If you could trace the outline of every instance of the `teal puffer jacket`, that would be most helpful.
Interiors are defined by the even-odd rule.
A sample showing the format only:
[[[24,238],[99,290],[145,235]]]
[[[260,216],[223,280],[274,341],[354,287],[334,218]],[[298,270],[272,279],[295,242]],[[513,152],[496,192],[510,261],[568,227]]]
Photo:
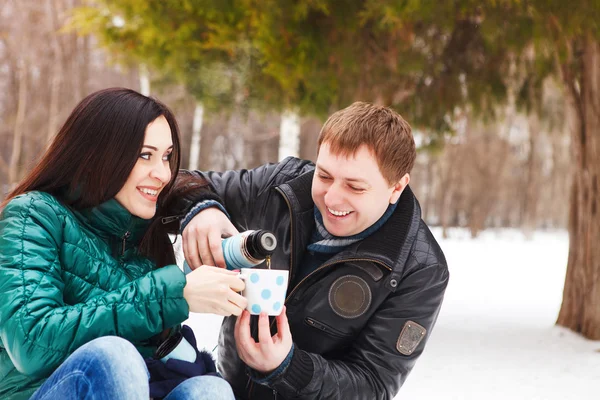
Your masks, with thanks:
[[[149,222],[133,216],[114,199],[91,209],[75,212],[61,204],[55,197],[43,192],[30,192],[10,200],[0,216],[0,399],[27,399],[61,363],[80,346],[96,338],[109,335],[120,336],[132,342],[145,357],[154,350],[150,338],[188,318],[189,309],[183,295],[186,278],[176,264],[156,269],[154,263],[138,254],[137,246]]]

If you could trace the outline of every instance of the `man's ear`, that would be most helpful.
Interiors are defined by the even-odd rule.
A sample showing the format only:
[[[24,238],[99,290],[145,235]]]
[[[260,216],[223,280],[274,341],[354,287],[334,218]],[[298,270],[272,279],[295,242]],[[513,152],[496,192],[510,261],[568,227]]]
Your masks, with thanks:
[[[410,180],[410,176],[407,172],[396,184],[394,184],[392,193],[389,202],[390,204],[394,204],[397,202],[401,195],[405,187],[409,184]]]

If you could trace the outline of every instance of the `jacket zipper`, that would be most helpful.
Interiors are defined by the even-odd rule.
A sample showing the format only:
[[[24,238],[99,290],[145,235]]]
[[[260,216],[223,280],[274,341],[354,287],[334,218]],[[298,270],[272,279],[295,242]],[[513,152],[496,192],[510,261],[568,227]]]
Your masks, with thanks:
[[[293,217],[292,208],[289,200],[286,195],[282,190],[277,187],[275,189],[282,195],[288,207],[290,216],[290,267],[289,272],[288,287],[292,277],[293,265],[293,256],[294,252],[293,241],[293,226],[294,228]]]
[[[289,276],[292,277],[293,265],[293,257],[294,253],[293,240],[293,231],[294,226],[292,208],[288,198],[286,194],[280,189],[278,187],[274,188],[281,194],[285,201],[288,207],[290,216],[290,261]],[[247,392],[250,399],[252,397],[253,386],[253,381],[249,378],[250,384]],[[277,393],[275,389],[273,389],[273,399],[275,400],[278,398]],[[274,318],[270,325],[271,329],[276,320]],[[288,284],[289,286],[289,279]]]
[[[161,218],[161,223],[164,224],[168,224],[176,220],[178,220],[184,217],[185,215],[186,214],[182,214],[180,215],[176,215],[164,217]]]
[[[293,269],[293,256],[294,252],[293,241],[293,217],[292,208],[288,198],[286,194],[280,189],[278,187],[274,188],[281,194],[285,201],[288,207],[290,215],[290,261],[289,265],[290,265],[288,277],[288,288],[290,283]],[[274,318],[272,322],[271,320],[270,328],[272,328],[276,320]],[[284,303],[287,301],[287,297]]]
[[[336,264],[351,261],[368,261],[376,263],[391,271],[394,269],[385,264],[380,261],[372,259],[364,258],[360,258],[352,259],[347,259],[337,260],[331,263],[327,263],[321,266],[308,275],[298,283],[292,291],[286,298],[284,304],[287,302],[296,291],[298,287],[310,277],[314,274],[326,267]],[[281,193],[288,206],[290,213],[290,262],[289,277],[288,282],[292,281],[291,280],[293,268],[293,253],[294,249],[293,244],[293,216],[292,209],[291,205],[287,196],[280,188],[276,187],[276,190]]]
[[[298,283],[289,295],[285,298],[284,305],[297,290],[299,286],[311,276],[321,270],[329,266],[349,261],[370,261],[381,265],[392,272],[392,268],[377,260],[361,258],[351,259],[338,260],[332,263],[327,264],[327,263],[318,268],[308,275]],[[288,285],[291,280],[293,269],[293,256],[294,252],[293,241],[293,228],[294,226],[292,208],[289,200],[286,194],[280,189],[277,186],[275,189],[282,195],[288,207],[290,215],[290,263]],[[248,392],[249,396],[251,395],[253,383],[252,381]],[[271,323],[271,328],[275,322],[275,318]],[[277,393],[273,390],[275,397]]]
[[[377,260],[365,258],[358,258],[354,259],[350,258],[348,259],[337,260],[331,263],[326,263],[315,270],[301,280],[288,295],[284,302],[285,305],[288,301],[297,290],[300,285],[302,284],[309,278],[316,273],[327,267],[340,263],[351,261],[368,261],[376,263],[382,266],[390,271],[394,270],[387,265]],[[293,256],[294,252],[293,241],[293,217],[292,208],[288,198],[286,194],[280,189],[278,187],[274,188],[279,192],[280,192],[287,204],[290,212],[290,262],[289,277],[288,282],[291,282],[292,273],[293,269]],[[271,329],[275,322],[275,318],[271,323]]]
[[[123,256],[125,252],[126,244],[127,239],[131,236],[131,232],[130,231],[126,231],[122,237],[122,247],[121,256]]]
[[[324,332],[331,334],[334,336],[342,338],[343,337],[350,336],[350,334],[346,334],[333,328],[332,327],[314,319],[306,316],[305,321],[308,325],[313,327]]]

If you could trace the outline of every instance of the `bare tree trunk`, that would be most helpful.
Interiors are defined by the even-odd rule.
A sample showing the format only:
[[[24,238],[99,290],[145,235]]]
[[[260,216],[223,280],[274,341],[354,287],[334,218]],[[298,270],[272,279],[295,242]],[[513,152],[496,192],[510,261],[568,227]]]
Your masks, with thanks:
[[[425,171],[426,175],[425,182],[422,183],[424,190],[425,195],[423,211],[423,218],[428,224],[433,220],[432,216],[438,217],[434,212],[433,208],[435,193],[435,176],[434,172],[436,161],[435,155],[428,154],[426,157],[426,162],[427,162]]]
[[[80,38],[80,46],[78,47],[79,65],[79,80],[78,91],[80,95],[75,99],[79,100],[88,94],[88,87],[90,64],[90,36],[84,36]]]
[[[569,223],[569,237],[570,241],[569,256],[562,304],[557,323],[594,340],[600,339],[600,187],[600,93],[600,42],[589,33],[583,40],[583,51],[580,56],[581,80],[577,87],[567,67],[563,68],[563,79],[569,90],[568,97],[570,107],[575,110],[571,132],[572,136],[573,160],[575,164]]]
[[[188,168],[191,170],[198,170],[198,165],[200,152],[201,132],[203,122],[204,108],[203,104],[201,102],[197,101],[195,106],[193,122],[189,158],[189,163]]]
[[[239,168],[240,166],[245,165],[245,153],[246,149],[244,137],[245,122],[243,117],[239,111],[239,106],[235,109],[230,111],[228,115],[225,130],[225,134],[219,134],[214,141],[211,150],[211,169],[227,170]]]
[[[48,146],[56,133],[59,115],[59,102],[60,86],[62,79],[62,61],[63,57],[61,44],[58,38],[58,28],[56,0],[46,0],[46,7],[51,35],[50,40],[52,44],[53,53],[53,62],[51,67],[50,88],[50,96],[48,122],[46,138]]]
[[[573,165],[563,144],[564,139],[560,133],[556,132],[551,136],[552,154],[552,177],[549,189],[549,197],[552,201],[550,205],[550,211],[548,214],[551,218],[550,227],[568,227],[569,216],[569,212],[565,213],[561,211],[564,209],[569,210],[569,206],[571,198],[570,191],[564,188],[571,188],[573,175],[572,173]],[[569,129],[565,129],[565,133],[570,134]],[[553,200],[564,199],[557,203]]]
[[[281,117],[279,151],[279,161],[288,156],[298,157],[300,148],[299,144],[300,128],[300,118],[297,112],[289,110],[281,114]]]
[[[139,69],[140,91],[140,93],[146,96],[150,96],[150,85],[149,72],[147,66],[144,64],[140,64]]]
[[[299,154],[302,159],[316,160],[318,135],[322,125],[322,121],[321,121],[315,117],[301,117],[300,132],[300,141]]]
[[[21,152],[23,139],[23,127],[25,120],[25,112],[27,104],[28,84],[28,65],[25,60],[21,60],[18,65],[19,85],[17,110],[13,136],[13,142],[8,174],[8,183],[12,185],[17,182],[18,176],[18,164]]]
[[[440,218],[440,223],[442,227],[442,234],[443,238],[449,238],[449,233],[448,229],[450,224],[450,218],[451,214],[456,207],[452,203],[454,196],[454,173],[456,166],[457,149],[455,145],[450,144],[446,148],[446,154],[444,158],[447,162],[443,162],[444,159],[439,163],[438,162],[439,168],[440,183],[438,187],[439,191],[438,198],[440,199],[437,213]]]
[[[540,169],[537,160],[539,133],[540,128],[538,115],[533,113],[528,117],[529,127],[529,153],[527,163],[527,175],[524,200],[523,213],[523,230],[526,237],[531,238],[536,227],[539,190],[539,177]]]

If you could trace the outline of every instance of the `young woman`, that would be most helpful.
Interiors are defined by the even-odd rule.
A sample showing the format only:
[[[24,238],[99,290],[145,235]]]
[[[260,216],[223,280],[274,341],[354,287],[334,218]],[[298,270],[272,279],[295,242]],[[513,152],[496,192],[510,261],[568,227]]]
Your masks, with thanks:
[[[163,373],[152,377],[143,359],[150,360],[159,344],[179,331],[179,324],[188,318],[189,311],[240,315],[246,301],[237,293],[244,284],[232,271],[204,266],[185,276],[176,265],[168,233],[178,231],[178,216],[185,214],[186,198],[204,190],[202,184],[176,181],[179,164],[179,132],[173,114],[160,102],[128,89],[114,88],[92,93],[76,107],[37,166],[6,198],[0,217],[0,399],[148,399],[151,395],[168,399],[233,399],[229,385],[219,377],[199,374],[197,367]],[[152,393],[152,383],[162,391],[159,395]],[[187,369],[195,371],[188,380]],[[157,372],[155,362],[150,372]]]

